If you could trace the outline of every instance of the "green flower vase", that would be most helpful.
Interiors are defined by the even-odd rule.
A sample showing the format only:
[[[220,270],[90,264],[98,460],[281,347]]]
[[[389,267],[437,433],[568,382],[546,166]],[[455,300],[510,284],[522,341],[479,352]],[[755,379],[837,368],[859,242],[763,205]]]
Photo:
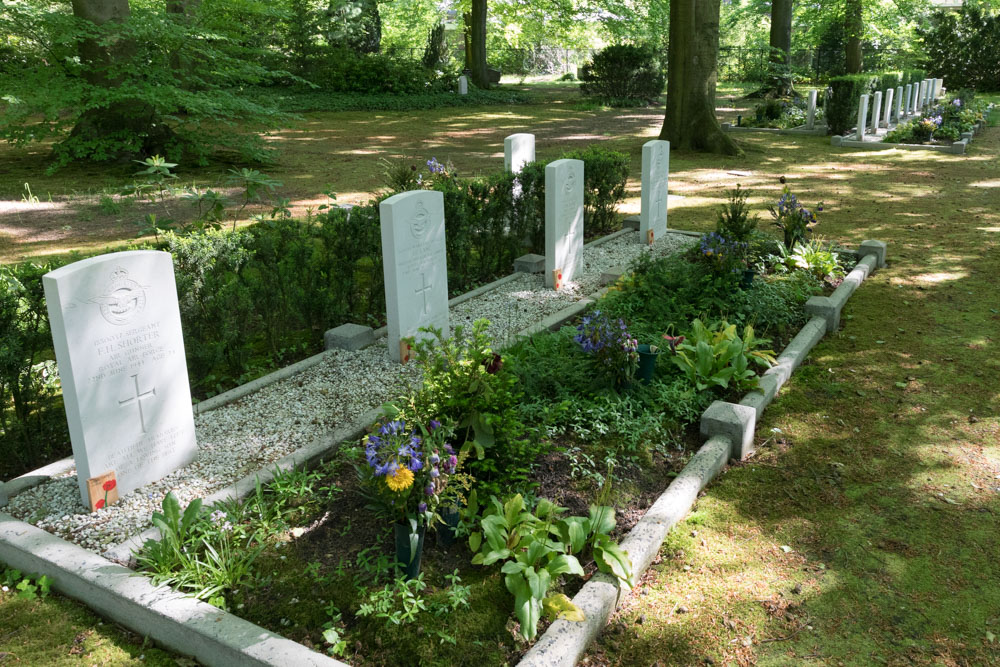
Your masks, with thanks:
[[[658,347],[646,344],[640,344],[637,348],[639,359],[637,374],[638,379],[645,384],[649,384],[652,380],[655,372],[657,358],[660,352]]]
[[[416,532],[413,532],[413,526],[408,522],[398,522],[394,523],[395,552],[397,564],[407,579],[416,578],[419,574],[426,527],[422,525],[416,526]]]

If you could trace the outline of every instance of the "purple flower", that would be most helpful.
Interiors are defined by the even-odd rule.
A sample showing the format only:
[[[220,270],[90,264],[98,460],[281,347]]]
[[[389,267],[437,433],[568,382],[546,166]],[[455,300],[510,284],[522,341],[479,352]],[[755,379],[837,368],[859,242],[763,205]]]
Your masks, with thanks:
[[[418,513],[423,513],[427,511],[427,507],[428,507],[426,502],[421,502],[420,504],[419,502],[417,509],[418,509]]]
[[[441,475],[437,467],[432,468],[430,472],[430,476],[433,480],[437,478]]]
[[[428,484],[425,488],[424,493],[425,491],[425,495],[429,496],[433,496],[434,494],[434,488],[433,484]]]
[[[433,432],[438,428],[441,426],[441,422],[437,420],[432,419],[430,422],[429,427],[429,431]]]
[[[437,465],[440,460],[440,457],[436,451],[430,455],[429,460],[432,465]]]

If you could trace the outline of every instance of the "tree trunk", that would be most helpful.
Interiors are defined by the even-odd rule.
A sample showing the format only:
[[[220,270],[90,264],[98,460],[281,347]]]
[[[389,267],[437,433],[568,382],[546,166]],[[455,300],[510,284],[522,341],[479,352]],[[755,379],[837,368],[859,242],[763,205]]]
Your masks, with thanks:
[[[769,44],[770,48],[770,61],[776,65],[776,71],[780,73],[778,78],[771,83],[777,96],[788,96],[792,94],[792,82],[790,70],[790,59],[793,0],[772,0],[770,34]]]
[[[165,9],[168,15],[179,23],[190,27],[194,22],[196,15],[201,4],[201,0],[166,0]],[[192,68],[191,59],[179,51],[175,51],[170,54],[169,60],[171,67],[179,78],[184,77],[184,73]]]
[[[863,68],[862,55],[863,21],[863,0],[845,0],[845,28],[847,36],[846,47],[846,70],[848,74],[861,73]]]
[[[470,59],[469,68],[471,72],[471,80],[478,88],[487,89],[490,85],[487,74],[486,39],[487,11],[487,0],[472,0],[472,10],[470,15]]]
[[[723,132],[715,114],[715,96],[719,33],[719,16],[720,0],[670,0],[668,84],[665,118],[659,138],[671,141],[671,148],[693,150],[734,155],[742,152],[730,137]]]
[[[117,100],[105,106],[92,106],[81,114],[67,140],[55,148],[56,152],[68,153],[72,158],[127,159],[160,152],[176,139],[169,127],[160,121],[156,112],[150,105],[141,100]],[[80,41],[79,56],[83,66],[83,79],[93,86],[103,88],[119,88],[125,77],[114,70],[136,54],[136,44],[130,39],[90,39]],[[128,0],[72,0],[74,17],[100,26],[127,21],[131,15]],[[115,146],[114,153],[103,152],[96,157],[92,148],[102,142],[107,146]]]

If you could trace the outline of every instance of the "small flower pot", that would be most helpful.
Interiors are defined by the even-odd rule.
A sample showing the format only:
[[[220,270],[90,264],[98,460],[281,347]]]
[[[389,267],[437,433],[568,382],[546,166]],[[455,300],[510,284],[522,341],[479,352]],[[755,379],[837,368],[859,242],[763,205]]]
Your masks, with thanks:
[[[395,522],[394,526],[395,552],[397,564],[407,579],[418,577],[426,529],[422,524],[416,528],[416,540],[412,539],[410,522]]]
[[[748,289],[752,287],[754,278],[757,274],[756,270],[750,269],[746,269],[742,271],[742,276],[740,282],[740,287],[744,289]]]
[[[457,539],[457,529],[460,519],[460,510],[456,507],[450,507],[441,510],[440,514],[444,523],[437,526],[437,542],[440,546],[449,547],[455,543]]]
[[[649,384],[654,376],[657,358],[660,352],[656,346],[645,344],[640,344],[637,348],[639,359],[637,374],[638,379],[645,384]]]

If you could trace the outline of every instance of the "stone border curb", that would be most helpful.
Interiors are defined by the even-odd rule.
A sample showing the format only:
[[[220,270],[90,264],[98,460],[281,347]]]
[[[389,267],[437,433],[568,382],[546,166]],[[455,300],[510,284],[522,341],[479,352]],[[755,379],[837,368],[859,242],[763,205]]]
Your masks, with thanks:
[[[753,451],[752,438],[755,421],[815,345],[822,339],[827,329],[827,320],[817,316],[811,319],[789,343],[778,358],[778,363],[762,375],[759,388],[748,393],[738,405],[717,401],[703,414],[702,431],[709,439],[689,461],[681,472],[632,529],[621,545],[633,560],[633,577],[638,580],[650,565],[671,527],[687,514],[702,489],[715,478],[733,455],[749,456]],[[518,667],[571,667],[576,663],[607,623],[623,597],[616,581],[608,575],[596,573],[572,600],[585,614],[585,622],[555,621],[518,663]],[[835,293],[843,288],[844,302],[879,262],[878,254],[864,255]],[[738,414],[740,423],[709,428],[705,434],[705,418],[717,417],[720,407]],[[751,445],[739,447],[731,435],[747,436],[744,430],[749,422]],[[873,247],[873,242],[866,241],[861,248]],[[884,262],[885,243],[874,246],[881,248]]]
[[[722,123],[721,127],[724,132],[741,133],[762,133],[786,135],[811,136],[824,136],[828,134],[828,129],[826,125],[818,125],[812,129],[802,126],[797,126],[793,128],[762,128],[739,126],[735,126],[729,123]]]
[[[151,580],[86,550],[0,512],[0,561],[22,571],[51,577],[55,591],[81,602],[98,613],[180,654],[190,656],[207,665],[214,665],[347,667],[346,664],[309,649],[291,640],[279,636],[236,616],[193,598],[174,592],[166,586],[154,586]]]
[[[972,141],[974,135],[980,133],[986,126],[986,122],[978,122],[972,133],[961,133],[961,139],[947,146],[941,145],[886,143],[879,139],[871,141],[859,141],[850,137],[856,137],[856,131],[845,135],[835,135],[831,137],[831,146],[850,148],[867,148],[875,150],[886,150],[895,149],[917,151],[927,151],[961,155],[966,154],[968,146]]]

